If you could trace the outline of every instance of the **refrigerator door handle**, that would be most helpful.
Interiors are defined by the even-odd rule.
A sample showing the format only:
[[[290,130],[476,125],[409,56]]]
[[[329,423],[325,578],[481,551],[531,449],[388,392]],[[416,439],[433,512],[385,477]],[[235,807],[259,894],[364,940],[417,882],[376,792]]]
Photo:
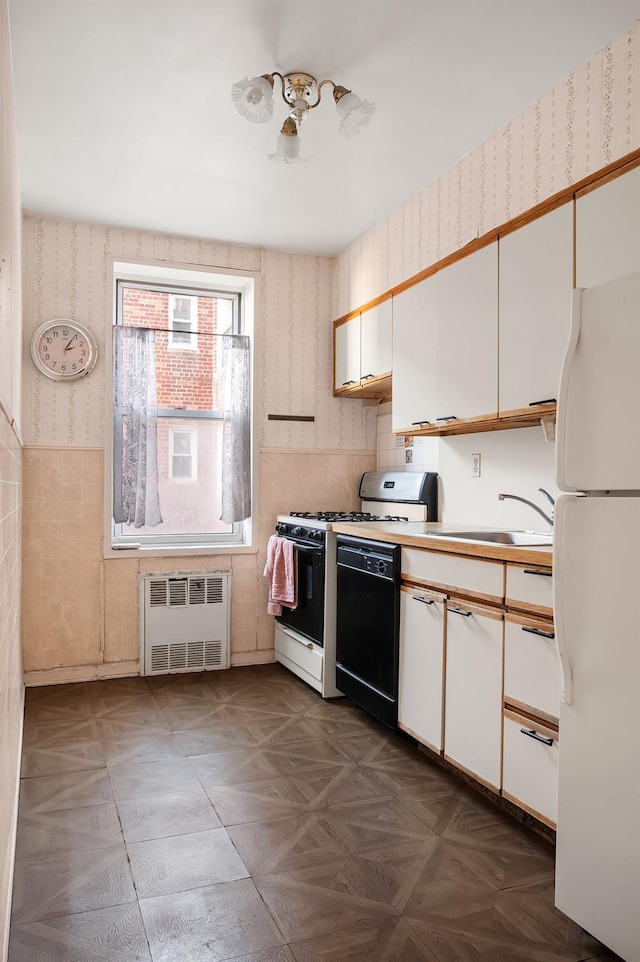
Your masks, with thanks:
[[[574,500],[576,496],[570,495],[563,495],[557,499],[554,527],[553,564],[553,586],[554,624],[556,644],[561,668],[561,698],[563,703],[569,705],[573,704],[573,688],[572,673],[564,623],[564,576],[563,545],[564,511],[566,504]]]
[[[565,473],[566,463],[567,406],[572,363],[579,341],[581,328],[582,298],[583,289],[579,288],[574,290],[572,294],[572,306],[569,339],[563,359],[560,378],[556,418],[556,479],[558,487],[562,490],[567,491],[575,490],[575,486],[567,481]]]

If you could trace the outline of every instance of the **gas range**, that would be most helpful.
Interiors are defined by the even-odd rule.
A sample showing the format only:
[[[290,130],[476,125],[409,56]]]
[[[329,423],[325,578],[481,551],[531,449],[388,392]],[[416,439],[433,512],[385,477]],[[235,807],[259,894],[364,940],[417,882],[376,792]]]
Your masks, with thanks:
[[[282,614],[277,616],[275,632],[275,658],[327,698],[343,694],[336,687],[336,532],[332,529],[339,524],[374,524],[387,521],[403,523],[437,519],[437,474],[365,473],[360,484],[361,511],[292,511],[277,517],[275,534],[294,543],[296,564],[297,606],[293,609],[283,606]]]

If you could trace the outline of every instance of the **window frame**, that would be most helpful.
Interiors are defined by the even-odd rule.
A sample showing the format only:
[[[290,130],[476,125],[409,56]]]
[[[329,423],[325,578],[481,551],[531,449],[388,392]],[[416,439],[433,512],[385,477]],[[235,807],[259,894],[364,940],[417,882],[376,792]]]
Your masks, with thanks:
[[[114,257],[110,259],[113,272],[113,326],[117,324],[122,315],[122,290],[128,287],[174,292],[180,296],[211,297],[231,300],[233,304],[233,332],[249,336],[251,343],[251,372],[250,395],[252,464],[251,471],[253,498],[255,503],[255,452],[256,448],[254,362],[256,347],[254,340],[255,290],[259,275],[255,272],[198,268],[188,265],[167,265],[163,262],[123,262]],[[127,549],[129,556],[144,553],[152,556],[225,553],[237,551],[253,551],[254,516],[234,524],[230,532],[199,532],[191,534],[124,534],[114,522],[112,514],[113,492],[113,456],[115,440],[110,430],[109,456],[105,460],[105,558],[115,557],[123,549]],[[190,411],[192,418],[223,420],[223,411]],[[185,409],[157,409],[158,417],[185,418]],[[106,391],[107,425],[113,422],[113,393]],[[107,351],[111,384],[113,379],[113,361],[110,341]]]

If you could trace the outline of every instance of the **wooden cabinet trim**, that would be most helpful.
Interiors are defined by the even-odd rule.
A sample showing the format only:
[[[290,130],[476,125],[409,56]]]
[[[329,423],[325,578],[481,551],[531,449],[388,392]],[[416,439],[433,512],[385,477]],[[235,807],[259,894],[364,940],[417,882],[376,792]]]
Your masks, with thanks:
[[[545,632],[553,632],[554,626],[552,617],[548,618],[537,617],[533,614],[530,614],[507,607],[506,616],[506,620],[512,623],[527,627],[533,627]]]
[[[411,727],[400,721],[398,721],[398,728],[413,738],[422,746],[426,747],[437,756],[441,756],[442,752],[435,746],[422,736],[415,732]]]
[[[364,398],[371,399],[383,399],[391,397],[392,385],[392,375],[389,371],[389,373],[362,380],[350,386],[334,389],[334,396],[339,397]],[[334,351],[334,368],[335,366],[335,349]]]
[[[401,573],[402,584],[406,587],[413,586],[417,589],[422,590],[434,591],[441,594],[444,600],[453,596],[468,605],[486,602],[489,605],[499,606],[502,612],[503,600],[500,596],[478,592],[468,591],[458,585],[454,585],[423,580],[415,576]]]
[[[551,731],[552,730],[557,733],[559,729],[559,719],[555,716],[549,714],[534,706],[530,706],[511,697],[505,697],[503,709],[503,713],[512,715],[516,718],[523,718],[525,722],[534,725],[540,725]]]
[[[500,607],[496,607],[479,604],[474,601],[466,600],[461,594],[453,593],[447,598],[446,605],[448,613],[451,608],[458,608],[462,610],[498,621],[502,621],[504,616],[504,610]]]
[[[537,405],[530,409],[522,409],[522,415],[512,416],[513,411],[499,416],[497,412],[469,419],[463,419],[449,422],[445,425],[428,425],[421,427],[415,425],[400,429],[396,429],[394,433],[399,436],[450,436],[460,434],[468,434],[533,426],[540,423],[541,417],[556,416],[556,403],[545,405]]]
[[[421,595],[435,602],[444,604],[446,602],[447,598],[446,594],[415,586],[408,582],[401,584],[401,592],[405,592],[410,595]]]
[[[503,789],[501,794],[503,798],[510,802],[550,828],[555,830],[558,824],[548,817],[544,815]]]
[[[472,779],[482,785],[496,795],[500,795],[500,788],[489,782],[459,763],[445,752],[442,757],[453,767],[459,770]]]
[[[553,611],[552,607],[539,605],[517,599],[507,598],[505,602],[507,609],[515,615],[519,612],[527,613],[534,616],[549,620],[553,620]]]

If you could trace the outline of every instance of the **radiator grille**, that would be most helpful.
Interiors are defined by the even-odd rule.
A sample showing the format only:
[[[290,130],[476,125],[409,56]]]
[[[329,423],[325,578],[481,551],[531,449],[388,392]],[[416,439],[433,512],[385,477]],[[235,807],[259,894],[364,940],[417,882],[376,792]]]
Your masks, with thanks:
[[[184,670],[194,671],[200,669],[224,668],[223,659],[224,645],[222,640],[210,640],[212,641],[152,645],[150,653],[152,673],[166,673]]]
[[[149,580],[149,603],[151,607],[196,605],[201,604],[222,604],[224,600],[224,580],[222,576],[208,577],[178,577],[173,576],[166,578]]]
[[[141,582],[143,603],[142,638],[144,674],[154,674],[227,668],[229,660],[229,597],[230,573],[198,572],[173,572],[165,575],[142,575]]]

